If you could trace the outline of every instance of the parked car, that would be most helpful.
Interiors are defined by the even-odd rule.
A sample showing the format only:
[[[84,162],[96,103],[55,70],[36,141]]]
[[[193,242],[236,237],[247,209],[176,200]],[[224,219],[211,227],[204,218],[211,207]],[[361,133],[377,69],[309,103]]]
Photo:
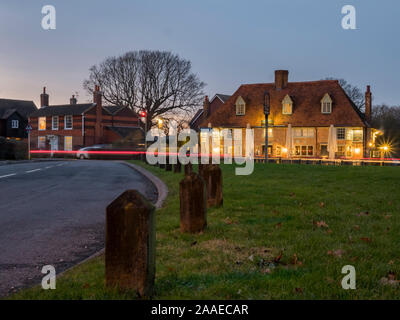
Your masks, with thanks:
[[[76,157],[79,159],[85,159],[96,158],[87,151],[106,151],[110,149],[110,145],[94,145],[92,146],[86,147],[79,149],[77,153],[76,152]]]

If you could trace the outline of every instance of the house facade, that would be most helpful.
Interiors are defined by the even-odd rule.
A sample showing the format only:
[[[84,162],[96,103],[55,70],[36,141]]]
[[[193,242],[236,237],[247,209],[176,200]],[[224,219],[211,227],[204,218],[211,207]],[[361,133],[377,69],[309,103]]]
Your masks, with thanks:
[[[66,105],[49,105],[49,96],[46,92],[46,87],[41,95],[41,107],[30,115],[29,122],[32,128],[30,138],[32,150],[55,150],[74,151],[87,146],[91,146],[97,144],[110,144],[116,141],[124,138],[131,133],[135,133],[139,132],[144,135],[143,131],[139,123],[139,119],[136,113],[127,107],[113,106],[103,106],[101,90],[97,85],[93,94],[93,103],[78,104],[77,99],[73,96],[70,100],[70,104]]]
[[[294,158],[319,158],[330,157],[341,158],[358,159],[369,156],[371,143],[371,130],[370,126],[372,95],[369,85],[365,94],[365,113],[361,113],[336,80],[329,80],[298,82],[288,82],[288,70],[276,70],[274,83],[241,85],[229,99],[214,112],[203,118],[199,127],[204,129],[231,129],[242,129],[242,136],[237,136],[238,130],[230,137],[234,140],[243,140],[239,153],[245,155],[245,128],[254,128],[254,157],[264,157],[267,149],[269,157]],[[270,109],[268,120],[268,147],[265,146],[265,124],[264,105],[267,96]],[[233,154],[232,146],[224,145],[222,137],[220,154]],[[210,106],[207,97],[204,102],[204,111]],[[200,145],[207,143],[200,134]]]
[[[230,97],[229,95],[220,94],[216,94],[209,102],[208,100],[208,96],[205,97],[205,101],[204,105],[207,109],[199,109],[190,122],[189,125],[190,128],[196,131],[199,131],[199,127],[201,122],[206,118],[208,117],[222,106]]]
[[[28,123],[28,119],[29,115],[37,110],[37,108],[33,101],[29,101],[6,99],[0,99],[0,136],[10,139],[23,140],[28,137],[26,127]]]

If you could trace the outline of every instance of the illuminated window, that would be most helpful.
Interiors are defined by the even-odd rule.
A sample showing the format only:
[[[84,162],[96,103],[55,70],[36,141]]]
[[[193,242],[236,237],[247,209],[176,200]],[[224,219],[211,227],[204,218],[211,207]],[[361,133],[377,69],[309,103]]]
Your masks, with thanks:
[[[59,117],[57,116],[53,116],[52,119],[52,130],[58,130],[59,126]]]
[[[268,128],[268,137],[273,137],[273,129],[272,128]],[[263,135],[265,138],[265,135],[266,129],[263,129]]]
[[[363,131],[361,130],[352,130],[353,134],[353,139],[351,140],[355,141],[359,141],[357,142],[363,141]]]
[[[19,127],[19,121],[17,120],[12,120],[11,123],[11,127],[14,129],[18,129]]]
[[[72,151],[72,136],[65,136],[64,141],[64,150],[67,151]]]
[[[336,154],[338,157],[342,157],[345,156],[345,146],[341,145],[340,144],[337,148],[337,150],[338,150]]]
[[[246,108],[245,102],[241,96],[239,96],[236,101],[236,115],[245,115],[245,106]]]
[[[38,120],[38,124],[39,130],[46,130],[46,117],[39,117]]]
[[[44,136],[38,136],[38,149],[42,150],[46,148],[46,137]]]
[[[281,146],[277,146],[276,149],[276,156],[281,156]]]
[[[314,154],[314,148],[313,146],[309,146],[306,145],[302,146],[295,146],[295,152],[294,152],[296,156],[313,156]]]
[[[326,93],[322,99],[321,102],[321,112],[324,114],[330,114],[332,111],[332,100],[328,93]]]
[[[72,115],[66,115],[64,118],[64,129],[67,130],[71,130],[73,127],[73,122]]]
[[[340,140],[345,140],[346,134],[346,128],[338,128],[336,129],[337,133],[337,139]]]
[[[313,137],[314,135],[314,129],[312,128],[294,128],[294,136],[297,137]]]
[[[292,114],[293,110],[293,102],[289,95],[286,95],[282,102],[282,114],[286,114],[288,115]]]

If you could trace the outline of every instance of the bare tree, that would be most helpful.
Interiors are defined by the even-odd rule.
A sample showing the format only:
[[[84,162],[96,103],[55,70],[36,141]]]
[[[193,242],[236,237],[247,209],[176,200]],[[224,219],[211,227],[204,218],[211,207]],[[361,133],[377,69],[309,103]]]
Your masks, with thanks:
[[[169,52],[159,51],[133,51],[120,56],[108,58],[100,64],[91,67],[89,78],[85,80],[83,86],[87,92],[92,93],[95,85],[100,85],[105,101],[111,104],[125,106],[131,108],[138,113],[143,110],[147,112],[147,125],[150,129],[155,123],[156,118],[162,116],[167,117],[172,114],[180,114],[191,113],[202,104],[204,83],[191,71],[191,62]]]
[[[361,89],[348,83],[345,79],[338,79],[340,85],[344,90],[349,97],[354,103],[361,112],[364,112],[365,108],[365,96]],[[329,77],[324,80],[337,80],[331,77]]]

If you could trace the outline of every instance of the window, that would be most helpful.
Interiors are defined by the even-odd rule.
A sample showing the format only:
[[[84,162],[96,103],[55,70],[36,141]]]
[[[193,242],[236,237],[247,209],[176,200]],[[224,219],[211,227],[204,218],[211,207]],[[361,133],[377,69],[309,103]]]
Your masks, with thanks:
[[[289,95],[286,95],[282,102],[282,114],[286,114],[288,115],[292,114],[293,110],[293,102]]]
[[[328,148],[327,144],[321,144],[320,147],[320,155],[323,156],[327,156],[329,155]]]
[[[313,156],[314,154],[314,147],[312,146],[295,146],[295,155],[298,156]]]
[[[53,116],[52,119],[52,130],[58,130],[59,126],[59,117],[57,116]]]
[[[294,137],[313,137],[314,135],[314,129],[312,128],[295,128],[294,131]]]
[[[72,136],[65,136],[64,141],[64,150],[67,151],[72,151]]]
[[[348,146],[346,148],[346,157],[352,157],[352,147]]]
[[[71,130],[73,127],[73,122],[72,115],[66,115],[64,118],[64,129],[67,130]]]
[[[38,149],[42,150],[46,148],[46,137],[44,136],[38,136]]]
[[[38,124],[39,130],[46,130],[46,117],[39,117],[38,120]]]
[[[277,146],[276,149],[276,156],[281,156],[281,146]]]
[[[336,154],[338,158],[339,157],[343,157],[345,154],[345,147],[344,145],[340,145],[336,148],[339,148],[336,150],[338,150]]]
[[[351,140],[358,142],[363,141],[363,131],[361,130],[352,130],[353,134],[353,139]]]
[[[346,134],[346,128],[337,128],[337,139],[340,140],[345,140]]]
[[[236,101],[236,115],[245,115],[245,102],[241,96],[239,96]]]
[[[16,129],[20,128],[19,127],[19,120],[12,120],[11,123],[11,128]]]
[[[326,93],[322,99],[321,102],[321,112],[324,114],[330,114],[332,111],[332,100],[328,93]]]
[[[273,129],[272,128],[268,128],[268,137],[273,137]],[[265,135],[266,129],[263,129],[263,137],[265,137]]]

